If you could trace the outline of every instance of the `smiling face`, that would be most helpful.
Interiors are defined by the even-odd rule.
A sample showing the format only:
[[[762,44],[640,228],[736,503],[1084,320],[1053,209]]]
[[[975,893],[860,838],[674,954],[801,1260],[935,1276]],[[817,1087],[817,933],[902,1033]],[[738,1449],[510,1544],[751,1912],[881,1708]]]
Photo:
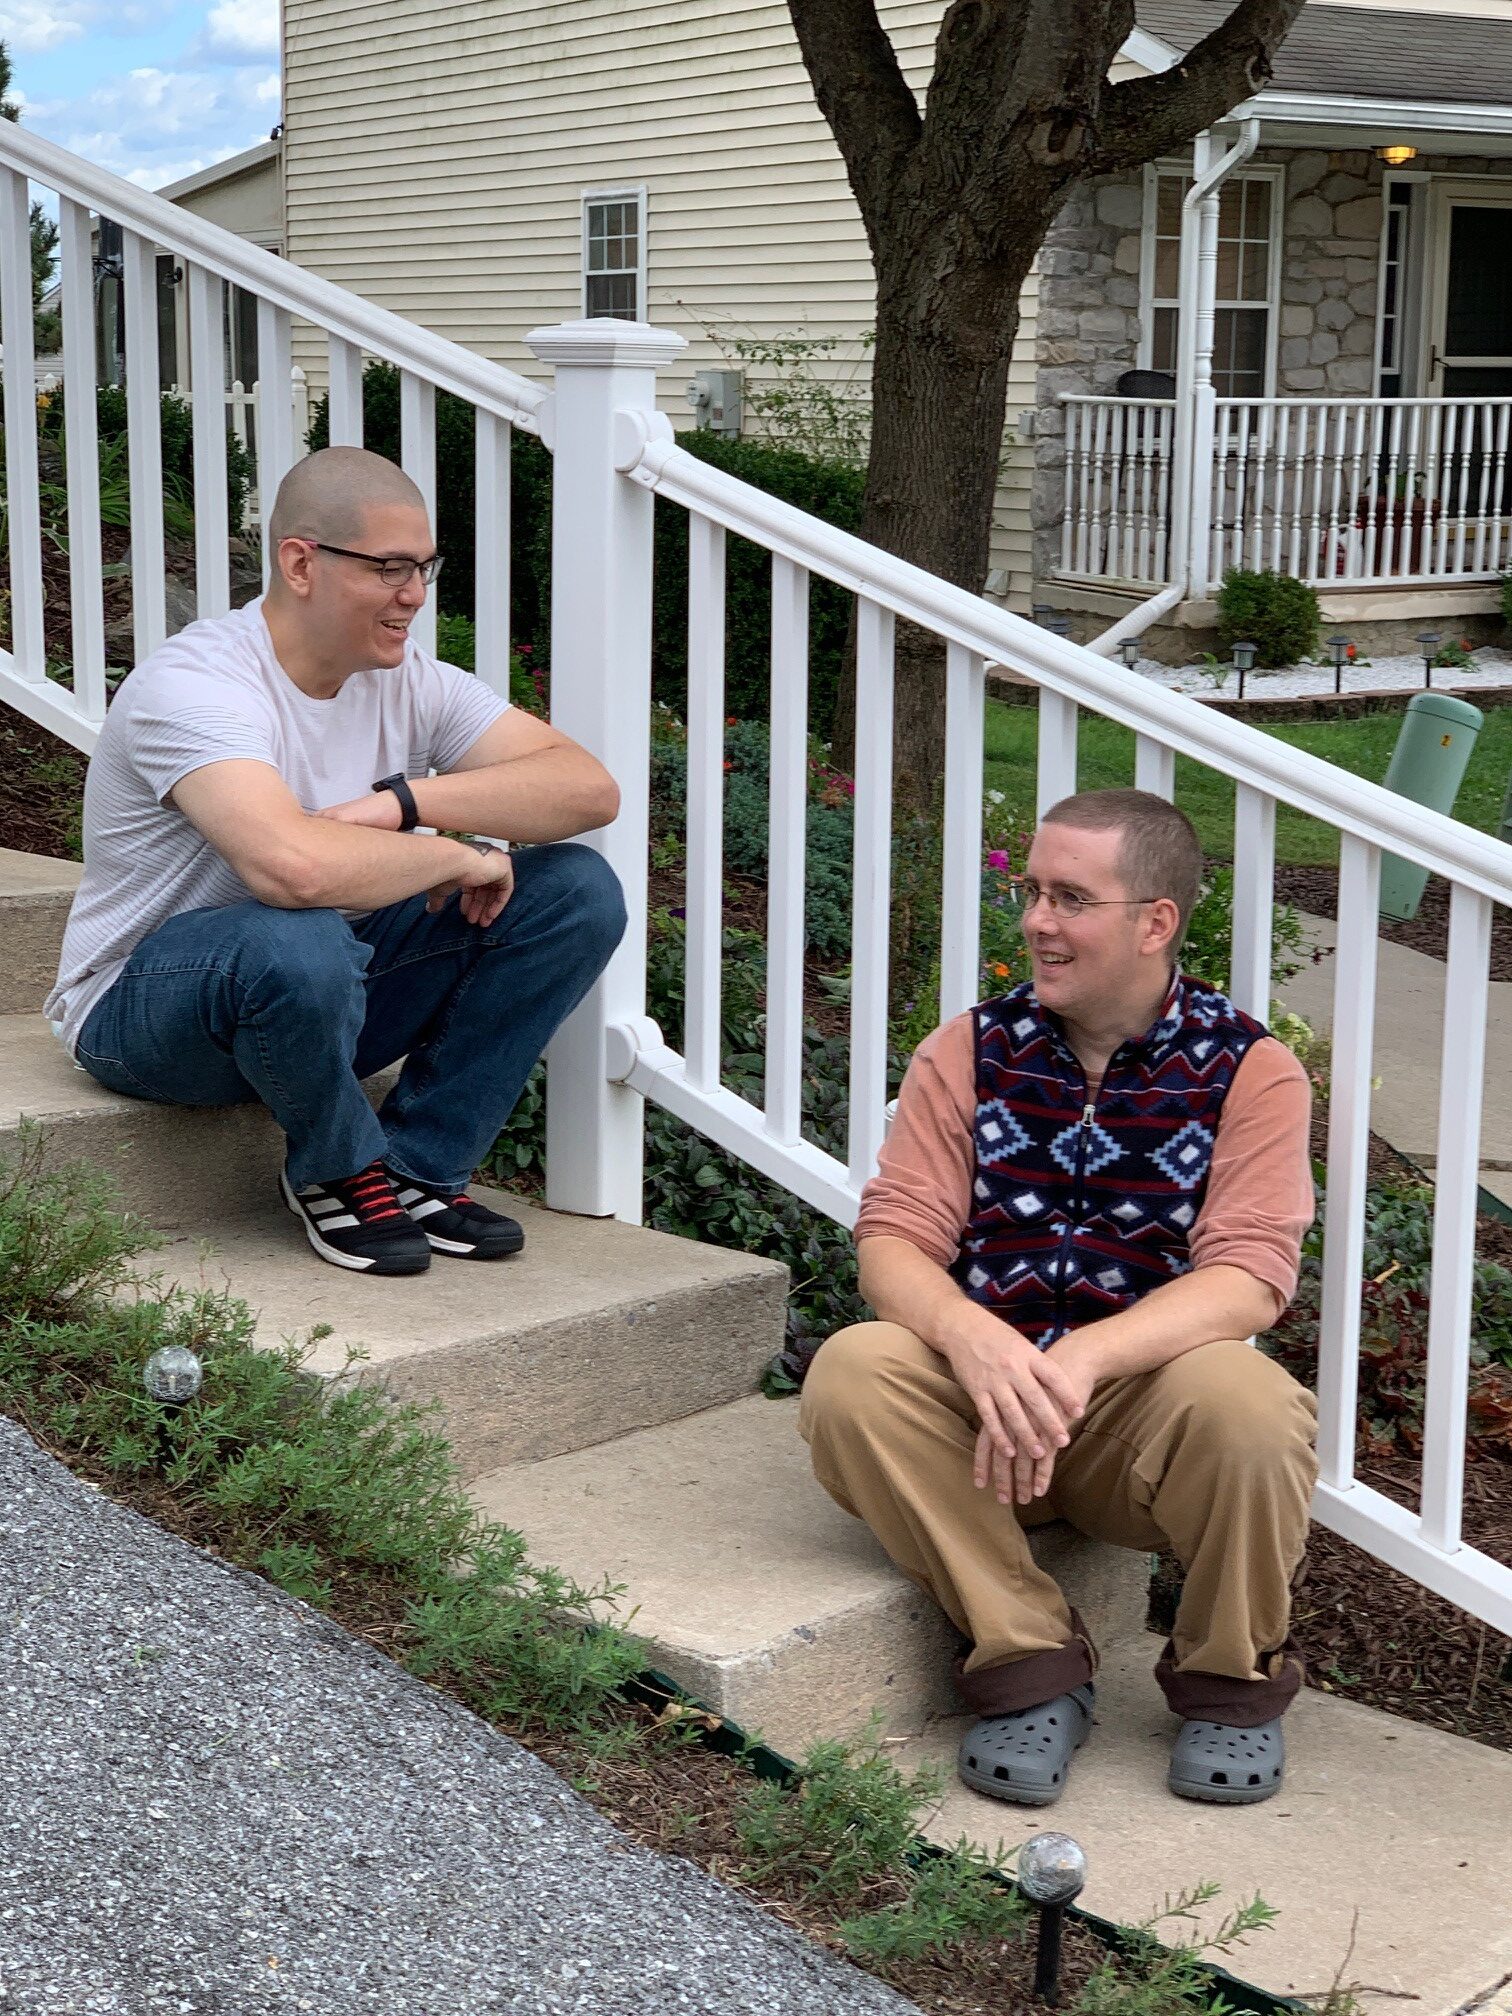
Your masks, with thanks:
[[[1124,833],[1118,828],[1091,830],[1051,821],[1038,828],[1028,858],[1025,876],[1043,891],[1068,892],[1084,898],[1089,906],[1073,919],[1042,898],[1025,914],[1023,927],[1036,995],[1044,1007],[1075,1023],[1106,1024],[1138,1019],[1153,994],[1163,985],[1173,963],[1172,942],[1178,918],[1177,904],[1170,898],[1136,904],[1130,898],[1155,896],[1153,889],[1128,889],[1119,868]]]
[[[306,619],[332,669],[347,673],[378,667],[395,668],[402,660],[410,625],[429,593],[417,570],[402,588],[386,585],[377,569],[360,560],[324,551],[306,549],[310,565]],[[401,557],[424,560],[436,553],[425,511],[405,504],[387,503],[368,506],[358,534],[346,542],[354,551],[379,557]]]

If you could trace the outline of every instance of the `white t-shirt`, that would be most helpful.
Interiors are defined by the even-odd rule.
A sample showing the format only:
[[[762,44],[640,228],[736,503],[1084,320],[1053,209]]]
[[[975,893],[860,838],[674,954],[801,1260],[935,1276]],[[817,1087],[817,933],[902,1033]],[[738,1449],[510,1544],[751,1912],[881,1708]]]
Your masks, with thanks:
[[[176,914],[248,901],[251,892],[185,816],[163,802],[185,775],[214,761],[245,758],[273,765],[308,814],[367,794],[376,778],[400,772],[411,778],[452,769],[509,705],[479,679],[407,642],[401,665],[358,672],[330,699],[311,698],[293,683],[276,658],[260,600],[230,615],[193,623],[163,644],[124,680],[111,706],[89,765],[83,803],[84,872],[70,912],[56,984],[44,1007],[71,1053],[90,1011],[114,982],[137,943]]]

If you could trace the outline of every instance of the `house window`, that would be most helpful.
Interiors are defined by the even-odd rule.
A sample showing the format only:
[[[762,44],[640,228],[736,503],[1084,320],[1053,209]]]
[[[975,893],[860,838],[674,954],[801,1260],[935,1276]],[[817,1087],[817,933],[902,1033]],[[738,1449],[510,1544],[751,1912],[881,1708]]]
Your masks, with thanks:
[[[1406,278],[1410,243],[1411,185],[1388,182],[1381,255],[1379,395],[1386,397],[1401,397],[1405,372],[1408,300]]]
[[[1281,170],[1235,174],[1220,186],[1213,370],[1214,387],[1220,397],[1266,397],[1273,382],[1279,277]],[[1180,239],[1183,200],[1193,178],[1180,170],[1151,170],[1147,177],[1143,262],[1142,363],[1148,368],[1176,373],[1178,356]]]
[[[645,320],[645,189],[592,192],[585,196],[583,211],[583,272],[585,316]]]

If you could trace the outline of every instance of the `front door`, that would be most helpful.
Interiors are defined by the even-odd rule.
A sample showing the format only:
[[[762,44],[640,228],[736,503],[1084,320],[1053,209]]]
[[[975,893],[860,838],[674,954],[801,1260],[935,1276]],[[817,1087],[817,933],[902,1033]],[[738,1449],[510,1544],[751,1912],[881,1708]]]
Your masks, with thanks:
[[[1434,182],[1431,242],[1433,252],[1428,391],[1429,396],[1480,398],[1512,397],[1512,183]]]

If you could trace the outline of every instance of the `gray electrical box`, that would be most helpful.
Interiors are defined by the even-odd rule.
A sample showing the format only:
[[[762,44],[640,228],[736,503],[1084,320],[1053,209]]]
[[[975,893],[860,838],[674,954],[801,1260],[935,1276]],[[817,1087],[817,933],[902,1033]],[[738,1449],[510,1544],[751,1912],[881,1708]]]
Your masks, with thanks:
[[[705,370],[695,373],[688,385],[686,395],[699,427],[730,437],[738,437],[741,431],[742,415],[742,374],[736,370]]]

